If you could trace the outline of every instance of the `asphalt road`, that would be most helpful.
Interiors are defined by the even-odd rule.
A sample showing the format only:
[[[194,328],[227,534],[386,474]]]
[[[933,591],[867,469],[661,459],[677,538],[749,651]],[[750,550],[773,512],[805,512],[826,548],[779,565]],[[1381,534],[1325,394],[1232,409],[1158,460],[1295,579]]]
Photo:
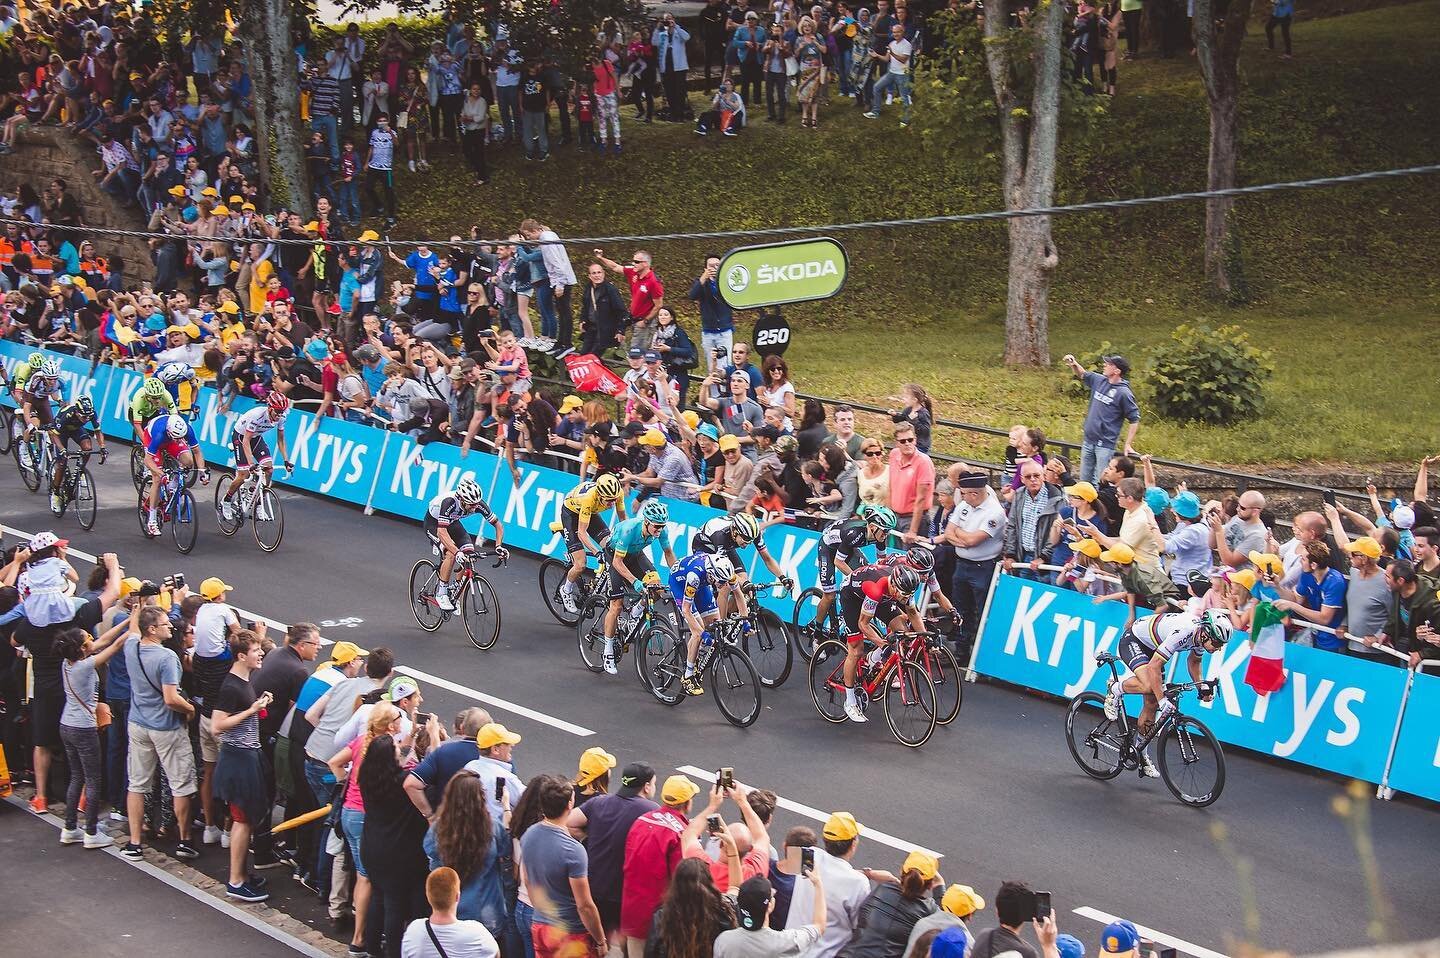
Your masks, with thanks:
[[[488,570],[504,607],[501,639],[489,653],[472,649],[456,619],[432,635],[420,631],[409,612],[405,588],[410,565],[427,549],[419,526],[297,494],[285,495],[286,537],[277,554],[264,555],[246,533],[224,540],[211,513],[202,514],[201,539],[191,556],[178,555],[169,536],[148,542],[139,530],[123,446],[120,454],[98,470],[102,509],[94,532],[84,533],[71,515],[55,522],[43,497],[25,492],[11,463],[0,464],[0,515],[7,537],[51,527],[87,553],[117,551],[129,573],[155,579],[182,570],[193,587],[210,574],[235,584],[234,606],[282,621],[320,621],[327,638],[393,647],[399,663],[420,673],[427,708],[449,716],[482,694],[495,717],[526,737],[516,752],[521,777],[545,770],[572,773],[581,750],[600,744],[626,762],[645,759],[658,769],[735,767],[737,779],[774,790],[787,801],[774,832],[814,820],[813,813],[849,809],[867,828],[860,863],[896,870],[909,846],[941,851],[945,879],[974,885],[988,900],[1003,879],[1014,878],[1051,891],[1062,928],[1094,944],[1103,914],[1122,915],[1183,942],[1180,951],[1203,958],[1232,952],[1243,938],[1301,954],[1364,945],[1369,911],[1383,906],[1387,939],[1412,940],[1440,935],[1440,813],[1423,801],[1363,801],[1365,842],[1372,843],[1383,902],[1372,903],[1354,832],[1357,820],[1339,818],[1332,807],[1345,782],[1230,749],[1225,794],[1215,806],[1198,812],[1178,804],[1160,782],[1126,776],[1105,784],[1084,778],[1065,749],[1061,703],[1005,687],[970,684],[961,716],[918,751],[900,747],[879,719],[866,726],[829,726],[815,713],[799,668],[783,688],[767,692],[759,722],[744,731],[728,726],[707,696],[668,709],[641,689],[630,667],[614,678],[589,673],[580,662],[573,632],[551,619],[538,592],[535,560],[517,554],[504,569]],[[1247,932],[1247,912],[1259,929]]]

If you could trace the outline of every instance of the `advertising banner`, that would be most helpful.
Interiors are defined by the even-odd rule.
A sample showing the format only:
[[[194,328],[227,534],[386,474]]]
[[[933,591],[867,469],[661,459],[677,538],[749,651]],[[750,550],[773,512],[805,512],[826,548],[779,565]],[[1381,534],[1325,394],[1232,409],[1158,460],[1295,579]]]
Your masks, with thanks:
[[[1402,722],[1387,785],[1396,790],[1440,801],[1440,720],[1440,676],[1424,671],[1416,673]]]
[[[718,271],[720,296],[733,308],[745,309],[830,298],[838,294],[844,284],[848,270],[848,260],[844,248],[834,239],[820,238],[736,248],[725,254]]]
[[[1219,653],[1203,658],[1202,677],[1219,682],[1210,704],[1187,697],[1183,709],[1204,721],[1222,742],[1376,783],[1381,780],[1407,677],[1405,670],[1306,647],[1285,646],[1286,685],[1279,691],[1263,697],[1241,681],[1251,645],[1239,632]],[[1002,574],[998,580],[974,665],[979,673],[1067,698],[1087,689],[1103,692],[1111,672],[1097,668],[1094,655],[1101,650],[1115,653],[1128,610],[1119,602],[1096,603],[1087,595]],[[1183,655],[1175,665],[1177,681],[1188,681]],[[1433,727],[1429,739],[1433,759],[1435,742]]]

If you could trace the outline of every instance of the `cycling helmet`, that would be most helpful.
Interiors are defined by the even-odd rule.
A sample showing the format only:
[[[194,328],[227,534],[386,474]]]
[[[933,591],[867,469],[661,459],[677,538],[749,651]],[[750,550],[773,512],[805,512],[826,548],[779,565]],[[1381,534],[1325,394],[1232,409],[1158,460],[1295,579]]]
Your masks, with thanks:
[[[872,510],[866,518],[868,524],[876,527],[885,532],[893,532],[897,526],[898,520],[894,511],[887,507],[879,507]]]
[[[41,352],[37,351],[28,356],[27,363],[32,371],[37,370],[43,365],[46,360],[46,356]]]
[[[643,505],[640,515],[644,522],[659,525],[664,525],[669,521],[668,508],[664,503],[652,498]]]
[[[473,479],[465,478],[456,486],[455,493],[460,502],[468,506],[479,503],[482,498],[482,493],[478,484]]]
[[[905,552],[905,558],[908,564],[920,574],[927,575],[934,570],[934,559],[932,551],[924,546],[917,544],[912,546]]]
[[[709,576],[712,582],[716,584],[727,584],[735,578],[736,571],[730,559],[723,554],[715,554],[708,557],[707,565]]]
[[[1216,645],[1217,647],[1224,646],[1228,641],[1234,629],[1228,613],[1215,609],[1209,609],[1203,615],[1198,630],[1198,637],[1204,642]]]
[[[897,565],[892,568],[889,574],[890,583],[897,592],[904,596],[911,596],[920,586],[920,578],[917,572],[905,565]]]
[[[193,369],[188,364],[181,362],[170,362],[160,367],[156,374],[156,378],[168,385],[177,385],[194,377]]]
[[[875,507],[865,502],[861,502],[856,505],[855,515],[859,518],[868,520],[870,514]]]
[[[291,402],[285,394],[277,390],[269,393],[266,400],[267,405],[271,411],[273,413],[282,415],[290,409]]]
[[[75,405],[77,411],[83,416],[87,418],[94,416],[94,406],[90,396],[81,396],[76,400]]]
[[[141,392],[147,397],[154,399],[158,399],[167,395],[165,384],[158,379],[152,378],[146,380],[143,385]]]
[[[45,360],[40,366],[37,373],[40,377],[48,379],[58,379],[61,372],[61,366],[57,359],[50,358]]]
[[[754,516],[740,512],[731,519],[731,527],[736,537],[747,542],[754,542],[760,535],[760,524]]]
[[[179,416],[170,416],[167,421],[166,432],[169,437],[173,439],[180,439],[185,437],[188,433],[190,428],[188,422]]]
[[[608,499],[618,498],[621,493],[621,485],[618,478],[614,475],[609,473],[602,473],[595,482],[595,488],[601,497]]]

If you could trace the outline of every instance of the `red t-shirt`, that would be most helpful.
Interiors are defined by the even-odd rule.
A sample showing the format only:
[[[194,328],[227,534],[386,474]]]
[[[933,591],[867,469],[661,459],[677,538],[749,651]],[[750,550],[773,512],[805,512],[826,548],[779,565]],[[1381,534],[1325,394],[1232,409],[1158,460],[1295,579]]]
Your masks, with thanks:
[[[632,317],[637,318],[647,317],[656,308],[656,304],[663,298],[664,288],[658,276],[652,270],[643,279],[639,278],[633,266],[627,265],[624,269],[624,274],[630,286],[631,294],[630,312]]]
[[[767,874],[770,865],[768,854],[764,854],[760,848],[753,848],[741,860],[741,872],[740,879],[742,883],[750,878]],[[718,889],[725,889],[728,885],[729,868],[723,861],[712,860],[699,846],[693,846],[684,854],[684,858],[698,858],[706,861],[709,865],[713,881]]]
[[[326,361],[321,367],[321,379],[322,393],[336,393],[338,399],[338,388],[339,374],[333,362]]]
[[[615,93],[617,88],[617,80],[614,65],[607,60],[602,60],[593,66],[594,84],[594,91],[597,96],[603,96]]]
[[[626,842],[624,862],[620,922],[620,931],[629,937],[648,938],[653,915],[661,903],[672,876],[681,859],[681,836],[688,822],[687,817],[672,809],[660,808],[638,818],[631,827]]]

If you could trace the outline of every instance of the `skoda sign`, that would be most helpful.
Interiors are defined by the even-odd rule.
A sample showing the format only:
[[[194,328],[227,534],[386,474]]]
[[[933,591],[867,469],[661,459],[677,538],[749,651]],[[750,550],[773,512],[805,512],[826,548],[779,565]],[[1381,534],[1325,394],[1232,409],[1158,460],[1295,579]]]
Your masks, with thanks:
[[[836,295],[843,287],[849,267],[844,248],[834,239],[821,238],[737,248],[726,253],[718,272],[721,296],[732,308],[745,309],[830,298]]]

